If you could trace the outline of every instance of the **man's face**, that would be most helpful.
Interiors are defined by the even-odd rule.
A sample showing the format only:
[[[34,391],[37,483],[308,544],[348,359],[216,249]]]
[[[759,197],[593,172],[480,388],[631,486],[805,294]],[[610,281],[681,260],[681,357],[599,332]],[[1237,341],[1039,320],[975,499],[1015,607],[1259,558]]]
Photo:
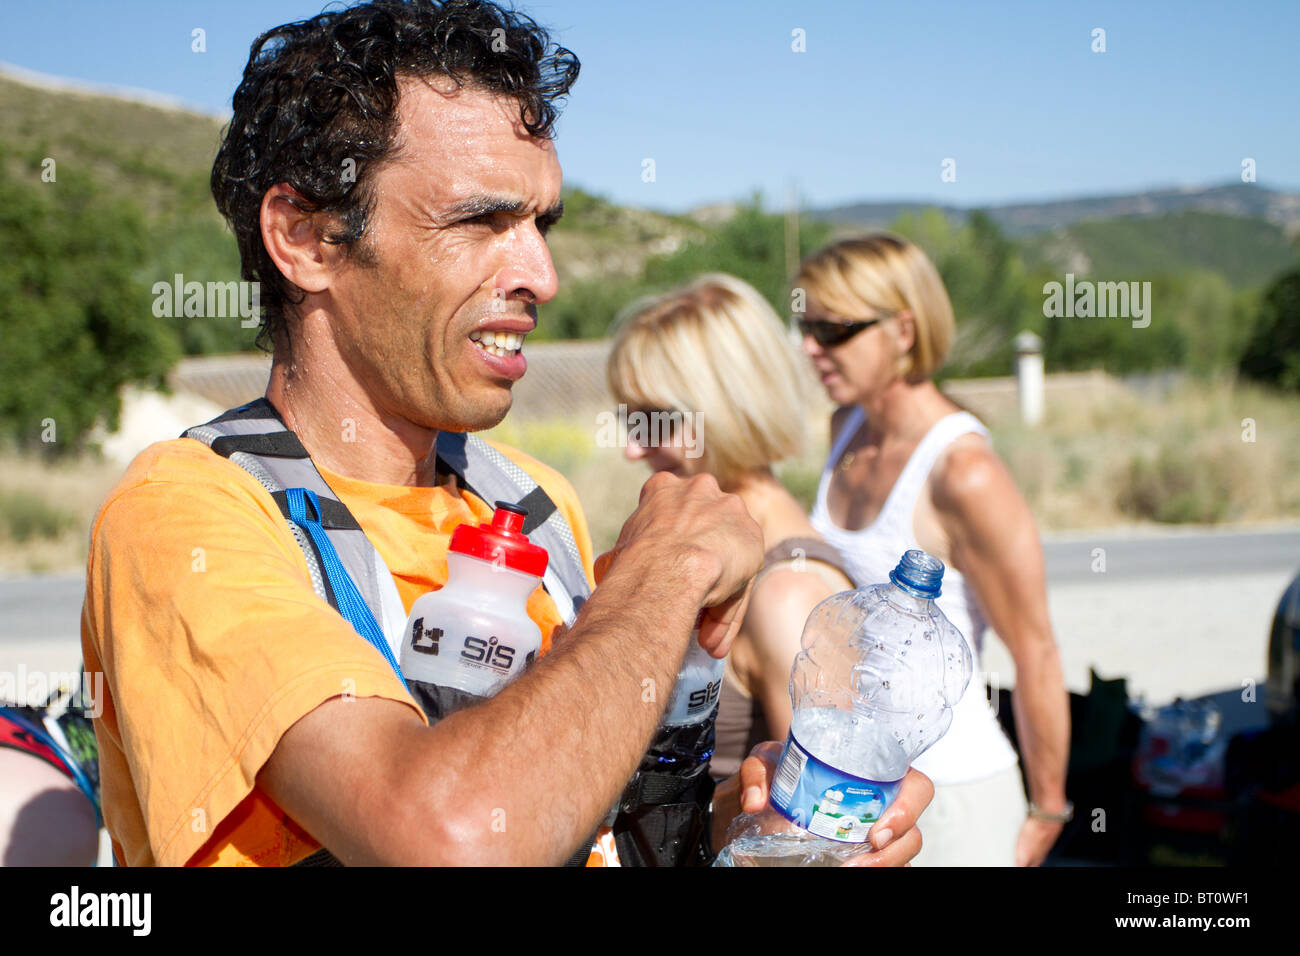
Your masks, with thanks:
[[[543,235],[558,216],[562,173],[551,141],[531,138],[520,122],[517,101],[470,89],[457,91],[446,78],[407,79],[400,82],[398,153],[374,178],[375,205],[364,241],[369,248],[340,267],[329,289],[334,334],[345,364],[379,411],[429,429],[469,431],[492,427],[504,417],[512,401],[511,388],[527,365],[519,349],[523,335],[536,327],[536,308],[557,294],[557,276]],[[498,334],[509,337],[499,346],[483,347]]]

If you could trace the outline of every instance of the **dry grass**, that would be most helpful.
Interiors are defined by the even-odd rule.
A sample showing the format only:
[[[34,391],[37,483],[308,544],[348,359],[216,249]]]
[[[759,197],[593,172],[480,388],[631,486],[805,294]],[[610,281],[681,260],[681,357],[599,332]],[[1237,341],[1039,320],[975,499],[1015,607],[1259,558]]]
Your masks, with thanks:
[[[1041,429],[1029,429],[1009,415],[989,421],[994,440],[1044,529],[1076,529],[1137,522],[1188,523],[1253,522],[1300,517],[1300,399],[1256,387],[1222,381],[1184,383],[1157,400],[1124,391],[1113,392],[1103,401],[1083,401],[1050,407]],[[1248,419],[1254,422],[1254,441],[1250,439]]]
[[[6,452],[0,455],[0,573],[12,574],[74,571],[85,567],[90,524],[106,494],[121,475],[122,469],[117,465],[88,457],[79,460],[51,463],[40,458]]]

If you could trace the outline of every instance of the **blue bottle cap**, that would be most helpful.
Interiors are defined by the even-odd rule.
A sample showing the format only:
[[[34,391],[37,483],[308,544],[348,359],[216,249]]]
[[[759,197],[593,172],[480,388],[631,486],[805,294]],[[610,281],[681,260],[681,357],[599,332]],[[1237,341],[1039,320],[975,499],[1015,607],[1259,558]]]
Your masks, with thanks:
[[[914,549],[905,552],[897,566],[889,575],[891,582],[904,591],[918,597],[932,599],[937,598],[941,592],[940,586],[945,568],[942,562],[922,550]]]

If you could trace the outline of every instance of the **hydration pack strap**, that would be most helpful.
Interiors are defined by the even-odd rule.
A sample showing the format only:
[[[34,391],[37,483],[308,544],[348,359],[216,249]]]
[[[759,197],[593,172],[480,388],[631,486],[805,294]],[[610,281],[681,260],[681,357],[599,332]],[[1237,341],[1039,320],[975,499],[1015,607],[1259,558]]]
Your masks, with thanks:
[[[407,616],[389,570],[355,519],[318,472],[301,442],[285,425],[275,408],[264,398],[230,410],[210,422],[187,430],[182,436],[199,440],[249,473],[270,493],[304,554],[314,591],[354,625],[359,634],[378,648],[401,678],[397,658]],[[514,463],[477,437],[442,431],[437,442],[438,466],[456,475],[462,487],[486,501],[505,500],[519,503],[530,512],[523,531],[549,552],[548,570],[542,582],[569,626],[591,592],[571,528],[545,491]],[[295,864],[301,866],[342,866],[325,848]],[[574,854],[573,864],[586,863],[590,840]]]
[[[338,604],[338,610],[354,627],[358,633],[381,652],[404,685],[405,680],[398,662],[374,617],[343,565],[320,521],[321,505],[316,493],[302,488],[289,488],[285,493],[290,521],[308,533],[320,556],[323,571],[330,584]],[[315,517],[308,517],[306,510],[307,501],[311,503]]]
[[[546,548],[549,558],[543,585],[552,598],[566,625],[571,625],[590,592],[585,570],[569,525],[549,495],[522,468],[481,439],[469,434],[443,431],[437,437],[437,458],[439,466],[456,476],[462,487],[489,503],[499,500],[517,502],[529,512],[522,529],[532,542]]]
[[[274,407],[264,398],[226,412],[209,423],[188,429],[182,436],[201,441],[251,474],[266,489],[279,508],[304,555],[314,590],[352,624],[360,635],[377,648],[401,678],[397,655],[406,615],[390,571],[353,516],[320,475],[297,436],[287,428]]]

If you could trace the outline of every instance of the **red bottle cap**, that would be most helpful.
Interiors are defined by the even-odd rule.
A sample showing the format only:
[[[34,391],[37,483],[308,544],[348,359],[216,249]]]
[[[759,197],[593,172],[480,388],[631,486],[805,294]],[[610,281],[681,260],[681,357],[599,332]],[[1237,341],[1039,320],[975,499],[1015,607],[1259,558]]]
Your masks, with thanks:
[[[522,527],[527,514],[527,510],[508,502],[496,501],[492,522],[477,525],[461,524],[452,534],[449,551],[470,556],[493,564],[540,578],[544,575],[548,564],[548,554],[545,549],[530,542]]]

